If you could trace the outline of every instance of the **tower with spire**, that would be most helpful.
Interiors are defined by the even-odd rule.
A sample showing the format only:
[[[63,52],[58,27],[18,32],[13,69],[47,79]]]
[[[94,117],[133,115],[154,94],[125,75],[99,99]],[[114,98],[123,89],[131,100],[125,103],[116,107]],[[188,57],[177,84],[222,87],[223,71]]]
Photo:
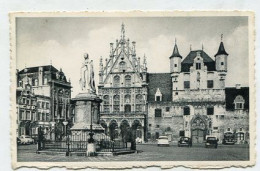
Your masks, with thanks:
[[[218,51],[215,56],[215,61],[216,71],[218,72],[219,78],[221,85],[220,85],[223,89],[225,86],[225,80],[227,69],[227,58],[228,54],[225,49],[223,41],[223,34],[221,34],[221,40]]]
[[[175,43],[172,55],[168,58],[170,58],[170,72],[173,73],[177,73],[181,72],[181,64],[182,56],[180,55],[176,41],[176,40],[175,38]]]

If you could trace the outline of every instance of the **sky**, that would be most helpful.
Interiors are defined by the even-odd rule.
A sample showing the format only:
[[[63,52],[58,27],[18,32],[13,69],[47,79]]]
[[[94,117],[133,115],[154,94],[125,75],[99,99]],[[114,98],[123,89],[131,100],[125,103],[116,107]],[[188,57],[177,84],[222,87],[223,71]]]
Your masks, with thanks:
[[[101,55],[103,59],[109,57],[110,46],[109,43],[115,43],[116,39],[120,39],[121,29],[121,24],[125,23],[125,35],[131,42],[136,40],[136,54],[142,59],[145,53],[147,60],[148,73],[166,73],[170,71],[169,57],[172,53],[174,44],[176,40],[180,54],[185,58],[190,51],[190,47],[194,50],[201,50],[203,43],[204,51],[213,59],[217,52],[221,39],[221,34],[223,34],[223,41],[228,55],[228,71],[226,79],[226,87],[234,87],[236,83],[245,86],[249,86],[248,45],[248,21],[247,17],[222,16],[224,17],[129,17],[125,18],[115,17],[86,17],[32,18],[18,18],[16,22],[16,47],[17,69],[21,70],[22,68],[52,64],[57,69],[61,68],[68,79],[70,79],[73,87],[72,92],[72,98],[79,92],[80,67],[84,59],[83,57],[84,53],[88,53],[90,58],[94,61],[95,79],[97,86],[98,82],[99,60]]]

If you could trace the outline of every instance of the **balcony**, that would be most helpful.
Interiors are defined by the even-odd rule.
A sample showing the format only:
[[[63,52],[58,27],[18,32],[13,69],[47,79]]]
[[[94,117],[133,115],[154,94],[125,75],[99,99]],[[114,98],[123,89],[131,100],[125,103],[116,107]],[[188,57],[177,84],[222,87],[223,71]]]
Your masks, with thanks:
[[[111,115],[126,115],[124,114],[130,115],[143,114],[147,113],[143,111],[139,111],[125,112],[123,111],[117,112],[103,111],[99,113],[102,115],[106,114]]]

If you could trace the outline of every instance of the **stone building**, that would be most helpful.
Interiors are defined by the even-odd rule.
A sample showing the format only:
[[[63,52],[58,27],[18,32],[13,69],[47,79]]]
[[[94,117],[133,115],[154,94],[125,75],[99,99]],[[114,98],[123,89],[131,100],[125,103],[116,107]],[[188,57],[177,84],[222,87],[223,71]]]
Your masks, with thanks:
[[[144,140],[146,133],[147,100],[147,73],[146,60],[145,56],[141,65],[141,58],[137,56],[135,47],[137,43],[133,41],[130,45],[130,40],[125,38],[125,31],[124,24],[122,24],[121,33],[121,38],[116,40],[116,44],[110,43],[110,51],[109,58],[105,59],[105,63],[104,65],[101,57],[100,64],[98,94],[102,99],[100,120],[100,124],[104,127],[106,132],[112,139],[117,138],[124,138],[131,132],[135,134],[134,136],[142,138]]]
[[[214,60],[203,50],[191,50],[187,56],[183,59],[179,52],[176,42],[170,60],[170,73],[148,74],[148,128],[147,137],[152,140],[156,139],[161,135],[167,135],[171,141],[177,141],[180,136],[187,136],[192,138],[193,143],[202,143],[208,135],[212,135],[216,136],[221,140],[226,132],[235,132],[238,142],[244,141],[248,136],[248,104],[249,96],[248,88],[225,88],[225,79],[227,72],[227,60],[228,54],[225,50],[222,40]],[[232,105],[234,110],[229,110]],[[230,125],[227,129],[227,125]],[[233,124],[228,124],[230,122]]]
[[[34,121],[34,127],[39,128],[37,127],[42,126],[46,137],[53,138],[63,138],[65,128],[62,121],[69,121],[70,125],[71,125],[72,116],[70,110],[71,110],[71,106],[70,102],[71,98],[71,83],[67,80],[65,75],[62,70],[58,71],[56,68],[51,65],[42,66],[26,68],[20,71],[17,71],[17,92],[19,91],[23,92],[29,84],[30,90],[36,99],[34,106],[36,106],[36,111],[31,113],[30,119]],[[37,129],[31,133],[27,131],[23,132],[27,135],[37,134]],[[16,97],[19,99],[19,96]],[[18,124],[18,128],[20,127]]]

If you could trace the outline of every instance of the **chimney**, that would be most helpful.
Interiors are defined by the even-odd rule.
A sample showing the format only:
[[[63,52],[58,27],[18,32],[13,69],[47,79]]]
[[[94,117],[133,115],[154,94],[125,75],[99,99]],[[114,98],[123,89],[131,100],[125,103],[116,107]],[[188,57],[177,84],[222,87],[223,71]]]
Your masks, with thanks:
[[[236,89],[241,89],[241,84],[236,84]]]

